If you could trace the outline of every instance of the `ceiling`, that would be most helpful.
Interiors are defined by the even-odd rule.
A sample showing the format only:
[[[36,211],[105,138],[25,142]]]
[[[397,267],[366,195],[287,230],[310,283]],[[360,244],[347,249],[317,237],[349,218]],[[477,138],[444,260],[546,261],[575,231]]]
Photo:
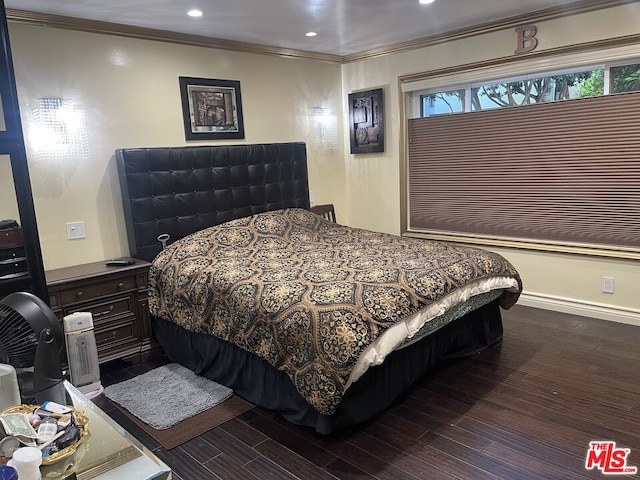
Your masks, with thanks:
[[[435,0],[434,4],[422,5],[416,0],[107,0],[5,0],[5,8],[108,22],[275,47],[342,56],[424,38],[439,34],[550,8],[571,5],[576,0]],[[200,9],[205,14],[198,18],[188,17],[186,12],[193,8]],[[317,36],[311,38],[304,35],[309,31],[317,31]]]

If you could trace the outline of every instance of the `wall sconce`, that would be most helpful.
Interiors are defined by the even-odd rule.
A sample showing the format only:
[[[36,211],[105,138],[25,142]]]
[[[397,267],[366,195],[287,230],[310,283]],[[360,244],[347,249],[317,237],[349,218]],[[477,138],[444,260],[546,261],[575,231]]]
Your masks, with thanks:
[[[72,99],[54,98],[39,98],[37,106],[34,110],[34,124],[30,135],[30,139],[42,158],[52,160],[74,158],[89,158],[89,152],[85,119],[83,110],[73,104]]]
[[[337,116],[332,114],[331,110],[327,108],[315,107],[310,110],[309,118],[310,130],[310,148],[322,153],[329,155],[334,154],[338,146],[338,137]]]

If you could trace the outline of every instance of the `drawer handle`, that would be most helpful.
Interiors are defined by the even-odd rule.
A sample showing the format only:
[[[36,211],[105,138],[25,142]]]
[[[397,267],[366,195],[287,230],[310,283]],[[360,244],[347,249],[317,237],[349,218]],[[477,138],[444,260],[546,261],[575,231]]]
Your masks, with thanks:
[[[118,289],[122,289],[124,287],[124,283],[123,282],[119,282],[121,283],[118,283],[117,287]]]
[[[78,298],[83,296],[84,295],[83,291],[78,291],[76,295]]]
[[[114,306],[112,305],[110,305],[108,310],[102,311],[103,312],[98,312],[93,315],[95,317],[93,318],[98,317],[104,315],[106,315],[110,313],[114,310]]]
[[[101,344],[106,343],[113,340],[117,337],[117,331],[112,331],[110,337],[108,337],[101,339],[98,342],[97,340],[97,344]]]

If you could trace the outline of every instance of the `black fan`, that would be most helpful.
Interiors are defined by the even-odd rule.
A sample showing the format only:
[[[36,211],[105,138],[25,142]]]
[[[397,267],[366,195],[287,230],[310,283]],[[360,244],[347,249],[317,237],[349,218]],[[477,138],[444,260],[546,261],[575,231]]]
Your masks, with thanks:
[[[58,320],[47,304],[35,295],[25,292],[17,292],[9,295],[0,301],[0,362],[12,365],[16,369],[23,403],[41,403],[47,399],[61,404],[66,404],[66,392],[62,383],[64,379],[60,359],[64,340],[62,328]]]

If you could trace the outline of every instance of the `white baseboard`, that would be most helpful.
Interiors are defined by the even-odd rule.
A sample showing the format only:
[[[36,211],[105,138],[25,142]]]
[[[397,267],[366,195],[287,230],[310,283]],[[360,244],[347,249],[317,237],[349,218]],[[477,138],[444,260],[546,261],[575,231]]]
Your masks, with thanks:
[[[519,299],[518,304],[526,306],[555,311],[616,322],[640,326],[640,310],[595,303],[572,299],[540,294],[523,292]]]

